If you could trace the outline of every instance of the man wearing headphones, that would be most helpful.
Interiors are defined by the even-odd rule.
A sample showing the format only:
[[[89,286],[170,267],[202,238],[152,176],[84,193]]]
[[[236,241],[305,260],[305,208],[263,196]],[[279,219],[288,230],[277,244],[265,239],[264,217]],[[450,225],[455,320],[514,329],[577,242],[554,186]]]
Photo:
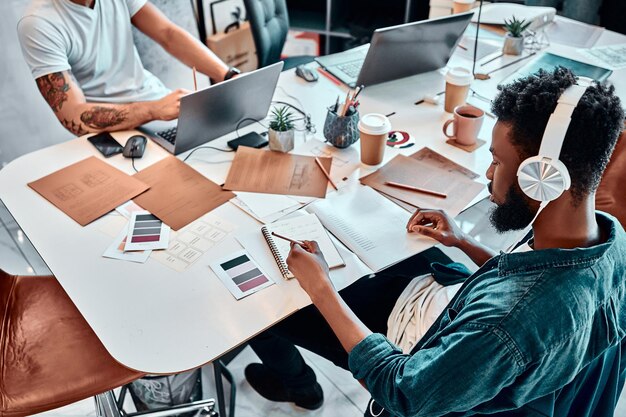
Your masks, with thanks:
[[[381,416],[515,415],[534,416],[612,416],[626,376],[626,255],[626,234],[615,218],[595,210],[594,195],[623,125],[624,114],[613,88],[594,84],[587,86],[567,69],[559,68],[550,73],[543,71],[501,88],[492,106],[498,120],[494,128],[491,149],[493,161],[487,172],[492,201],[497,205],[490,217],[498,231],[520,230],[532,224],[532,237],[508,253],[495,254],[463,233],[443,211],[418,210],[407,225],[408,232],[423,234],[467,253],[481,268],[466,279],[435,322],[407,353],[384,337],[393,323],[387,320],[395,306],[385,301],[387,297],[402,297],[411,280],[405,277],[361,279],[338,294],[330,281],[327,264],[314,241],[294,246],[286,262],[314,304],[275,326],[251,344],[264,363],[249,365],[245,372],[252,386],[266,397],[311,407],[320,396],[314,378],[290,341],[311,350],[350,370],[372,395],[366,415]],[[413,277],[423,273],[416,264]]]

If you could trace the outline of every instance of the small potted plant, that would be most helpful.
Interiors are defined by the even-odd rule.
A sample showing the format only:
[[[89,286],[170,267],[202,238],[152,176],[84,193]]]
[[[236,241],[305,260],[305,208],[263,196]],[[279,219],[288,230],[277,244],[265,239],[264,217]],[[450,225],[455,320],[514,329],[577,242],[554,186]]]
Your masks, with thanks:
[[[514,16],[509,20],[505,19],[505,23],[504,27],[507,32],[505,38],[503,48],[503,53],[510,55],[521,55],[524,47],[524,39],[523,34],[532,22],[528,22],[525,20],[519,20]]]
[[[287,107],[275,108],[272,111],[272,119],[269,125],[269,148],[274,151],[287,152],[291,151],[294,147],[294,139],[295,133],[293,121],[293,115]]]

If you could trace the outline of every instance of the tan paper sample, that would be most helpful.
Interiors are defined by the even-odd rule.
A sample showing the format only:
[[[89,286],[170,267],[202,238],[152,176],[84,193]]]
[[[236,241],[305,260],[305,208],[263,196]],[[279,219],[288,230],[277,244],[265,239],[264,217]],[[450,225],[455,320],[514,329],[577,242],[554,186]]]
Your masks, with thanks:
[[[113,210],[118,206],[148,189],[148,185],[128,175],[95,157],[90,157],[28,184],[33,189],[77,222],[84,226]]]
[[[314,157],[262,150],[249,147],[239,147],[227,177],[224,188],[229,190],[288,195],[306,196],[324,198],[328,187],[328,181],[315,161]],[[332,158],[319,157],[320,161],[327,171],[330,172],[332,162]]]
[[[401,200],[413,206],[421,208],[441,209],[453,216],[458,215],[482,189],[483,185],[468,178],[457,171],[438,168],[419,160],[402,155],[398,155],[385,165],[375,172],[360,179],[360,182],[396,199]],[[448,198],[442,198],[418,192],[392,187],[384,183],[388,181],[395,182],[446,194]]]
[[[134,175],[135,178],[144,182],[150,186],[150,190],[134,199],[135,203],[155,215],[174,230],[178,230],[207,213],[225,203],[235,196],[232,192],[222,190],[220,186],[211,181],[186,164],[175,157],[169,156],[159,162],[154,164]]]

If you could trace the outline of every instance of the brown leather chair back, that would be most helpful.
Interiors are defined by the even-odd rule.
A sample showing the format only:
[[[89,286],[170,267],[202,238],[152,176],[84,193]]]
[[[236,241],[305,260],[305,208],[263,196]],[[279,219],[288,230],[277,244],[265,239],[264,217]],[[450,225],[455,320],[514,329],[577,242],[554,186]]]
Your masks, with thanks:
[[[617,218],[625,229],[626,227],[626,129],[619,138],[610,161],[606,169],[596,194],[596,208],[611,214]]]
[[[29,415],[60,407],[104,392],[128,383],[145,375],[120,365],[109,354],[53,276],[10,276],[0,269],[0,416],[16,417]]]

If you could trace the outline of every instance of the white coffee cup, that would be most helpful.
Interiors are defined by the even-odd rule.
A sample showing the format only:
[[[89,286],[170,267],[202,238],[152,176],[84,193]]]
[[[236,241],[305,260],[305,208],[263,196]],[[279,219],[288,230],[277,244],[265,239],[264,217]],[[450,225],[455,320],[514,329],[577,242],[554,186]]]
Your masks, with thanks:
[[[465,104],[472,79],[472,74],[470,70],[462,67],[456,67],[449,69],[445,76],[446,83],[445,90],[445,99],[444,110],[449,113],[452,113],[456,107]]]
[[[371,165],[379,165],[383,160],[386,143],[388,139],[388,134],[391,129],[391,124],[389,120],[385,115],[374,113],[370,113],[362,116],[359,122],[358,127],[360,134],[361,160],[364,164]]]

